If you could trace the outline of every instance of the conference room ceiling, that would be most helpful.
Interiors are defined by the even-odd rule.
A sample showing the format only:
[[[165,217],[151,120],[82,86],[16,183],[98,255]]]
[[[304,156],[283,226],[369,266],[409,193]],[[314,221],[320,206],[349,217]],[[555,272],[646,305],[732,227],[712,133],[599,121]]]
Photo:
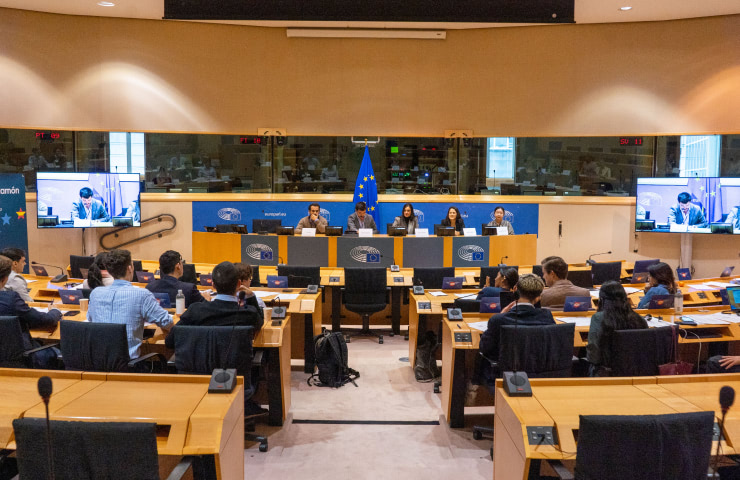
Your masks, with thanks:
[[[575,21],[580,24],[658,21],[735,14],[740,14],[740,0],[575,0]],[[163,1],[151,0],[109,0],[116,5],[112,7],[99,6],[97,0],[0,0],[0,7],[19,9],[61,14],[162,20],[164,13]],[[458,23],[326,22],[254,21],[217,21],[209,23],[218,23],[278,27],[379,28],[424,28],[451,29],[484,28],[508,26],[521,26],[521,24]],[[622,11],[619,7],[632,6],[632,10]]]

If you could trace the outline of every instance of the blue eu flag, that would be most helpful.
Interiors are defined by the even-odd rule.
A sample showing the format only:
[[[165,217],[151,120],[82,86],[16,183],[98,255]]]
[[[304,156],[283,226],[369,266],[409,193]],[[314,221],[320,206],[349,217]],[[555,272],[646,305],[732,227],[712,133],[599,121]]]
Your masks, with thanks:
[[[357,178],[354,193],[353,203],[364,201],[367,207],[367,212],[376,222],[379,220],[377,186],[377,183],[372,166],[369,154],[368,146],[366,144],[362,163]]]

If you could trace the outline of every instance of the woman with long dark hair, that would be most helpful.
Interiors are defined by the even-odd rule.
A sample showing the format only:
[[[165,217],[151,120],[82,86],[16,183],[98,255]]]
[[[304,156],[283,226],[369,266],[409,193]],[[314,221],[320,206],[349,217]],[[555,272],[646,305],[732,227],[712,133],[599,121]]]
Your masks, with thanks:
[[[674,295],[677,291],[677,287],[673,271],[669,265],[663,262],[648,266],[648,281],[645,287],[645,295],[640,301],[637,308],[648,308],[651,299],[657,295]]]
[[[413,205],[409,203],[405,203],[402,209],[402,215],[395,217],[392,227],[405,227],[408,234],[414,234],[416,229],[419,227],[418,223],[418,219],[414,211]]]
[[[93,289],[100,286],[108,286],[112,284],[114,279],[107,271],[105,264],[105,261],[107,256],[107,252],[102,252],[97,254],[92,265],[89,267],[87,279],[83,283],[83,288]]]
[[[518,271],[514,268],[500,268],[494,280],[494,286],[490,286],[490,277],[487,277],[484,288],[478,293],[477,298],[479,300],[485,297],[495,297],[499,296],[501,291],[512,291],[519,279]]]
[[[450,226],[454,227],[456,231],[455,234],[457,235],[461,235],[465,226],[463,220],[457,207],[451,206],[448,210],[447,216],[442,220],[441,225],[444,226]]]
[[[600,288],[597,312],[592,316],[588,336],[587,359],[591,365],[590,370],[590,376],[607,376],[612,360],[611,344],[615,330],[639,329],[649,328],[644,318],[632,310],[625,291],[621,284],[615,281],[607,281]]]

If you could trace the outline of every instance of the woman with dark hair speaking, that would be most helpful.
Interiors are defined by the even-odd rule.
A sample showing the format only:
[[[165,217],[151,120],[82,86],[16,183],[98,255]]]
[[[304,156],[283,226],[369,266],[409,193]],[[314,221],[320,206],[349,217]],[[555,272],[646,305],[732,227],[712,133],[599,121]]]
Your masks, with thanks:
[[[514,230],[512,224],[508,221],[504,219],[505,209],[501,206],[497,206],[494,210],[494,219],[486,225],[492,227],[506,227],[509,235],[514,235]]]
[[[495,297],[499,296],[501,291],[512,291],[518,282],[519,278],[517,269],[513,268],[500,268],[494,280],[494,286],[490,286],[491,277],[487,277],[484,287],[477,295],[478,300],[485,297]]]
[[[612,338],[616,330],[639,329],[649,328],[644,318],[632,310],[625,291],[621,284],[615,281],[606,281],[599,290],[599,299],[597,312],[592,316],[588,334],[587,359],[590,364],[590,376],[609,376],[612,356],[611,347]]]
[[[463,220],[457,207],[451,206],[448,210],[447,216],[442,220],[441,225],[447,227],[451,226],[455,228],[455,235],[461,235],[465,226]]]
[[[419,227],[418,220],[415,214],[414,209],[412,204],[408,203],[403,205],[402,214],[403,215],[395,217],[392,227],[402,227],[406,228],[408,234],[415,234],[415,230]]]
[[[669,265],[663,262],[648,266],[648,282],[645,287],[645,296],[640,300],[637,309],[648,308],[651,299],[657,295],[675,295],[677,288],[673,271]]]

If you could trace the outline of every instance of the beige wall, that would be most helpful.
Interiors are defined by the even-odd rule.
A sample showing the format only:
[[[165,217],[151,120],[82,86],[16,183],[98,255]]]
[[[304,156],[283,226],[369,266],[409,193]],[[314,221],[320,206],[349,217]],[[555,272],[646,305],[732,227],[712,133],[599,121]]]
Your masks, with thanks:
[[[0,126],[146,131],[181,131],[253,134],[258,127],[286,127],[289,134],[348,135],[440,135],[448,128],[471,128],[477,136],[571,136],[707,132],[740,133],[740,16],[632,24],[570,25],[449,31],[445,41],[357,39],[287,39],[284,29],[178,22],[68,16],[0,9]]]

